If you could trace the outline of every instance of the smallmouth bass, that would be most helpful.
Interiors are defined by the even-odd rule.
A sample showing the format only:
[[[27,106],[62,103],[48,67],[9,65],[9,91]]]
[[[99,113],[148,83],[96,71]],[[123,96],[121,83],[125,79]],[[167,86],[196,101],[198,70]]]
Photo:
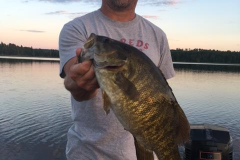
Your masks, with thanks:
[[[93,59],[94,69],[96,77],[103,94],[103,98],[104,102],[103,107],[106,113],[109,113],[110,109],[113,111],[117,118],[126,130],[128,131],[135,137],[137,150],[138,159],[148,159],[146,158],[141,158],[142,154],[137,149],[145,149],[146,153],[151,156],[153,150],[160,160],[181,160],[178,149],[178,145],[182,144],[188,140],[189,140],[190,128],[189,123],[183,111],[179,105],[171,89],[159,68],[142,52],[135,48],[127,44],[102,36],[91,34],[84,46],[83,52],[79,58],[79,62],[90,59]]]

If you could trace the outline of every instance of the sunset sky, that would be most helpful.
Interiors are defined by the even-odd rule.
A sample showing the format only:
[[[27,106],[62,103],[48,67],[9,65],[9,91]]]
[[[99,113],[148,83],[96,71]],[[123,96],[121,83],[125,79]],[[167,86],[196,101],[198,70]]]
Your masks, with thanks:
[[[171,49],[180,48],[193,48],[214,49],[223,50],[240,51],[240,0],[139,0],[139,2],[136,10],[137,14],[143,16],[164,30],[167,35]],[[58,49],[58,41],[59,33],[65,23],[66,23],[74,18],[95,10],[99,8],[102,0],[0,0],[0,42],[7,43],[5,44],[12,43],[19,45],[36,48]]]

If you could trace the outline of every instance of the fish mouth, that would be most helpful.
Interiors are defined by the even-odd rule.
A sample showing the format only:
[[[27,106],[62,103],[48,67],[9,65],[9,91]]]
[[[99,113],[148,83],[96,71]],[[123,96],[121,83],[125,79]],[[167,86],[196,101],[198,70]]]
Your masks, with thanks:
[[[113,71],[121,70],[124,66],[126,63],[126,62],[118,64],[110,65],[105,62],[98,62],[94,61],[93,64],[94,62],[94,67],[98,69],[102,69],[106,70]]]
[[[108,66],[104,67],[104,69],[109,70],[119,70],[125,65],[123,64],[119,66]]]

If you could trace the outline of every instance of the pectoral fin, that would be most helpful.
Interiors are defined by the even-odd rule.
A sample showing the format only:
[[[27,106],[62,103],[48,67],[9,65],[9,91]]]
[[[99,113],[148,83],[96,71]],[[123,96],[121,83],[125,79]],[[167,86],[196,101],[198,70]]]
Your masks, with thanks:
[[[106,114],[107,114],[111,111],[110,110],[111,103],[109,98],[105,91],[102,90],[103,103],[103,107]]]
[[[116,83],[119,87],[124,93],[126,95],[132,100],[136,100],[139,96],[139,91],[138,93],[137,89],[134,84],[121,73],[120,72],[116,74],[115,79],[115,85]]]

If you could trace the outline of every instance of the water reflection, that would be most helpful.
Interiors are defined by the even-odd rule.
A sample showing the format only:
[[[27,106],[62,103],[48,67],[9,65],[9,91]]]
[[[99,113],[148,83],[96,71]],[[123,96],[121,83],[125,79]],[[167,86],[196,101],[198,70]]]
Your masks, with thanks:
[[[0,160],[52,160],[56,159],[61,160],[65,160],[65,155],[66,133],[71,124],[71,118],[69,94],[63,87],[63,80],[58,77],[59,62],[48,62],[24,60],[4,60],[0,59],[0,84],[1,88],[0,93]],[[234,148],[235,160],[240,159],[240,112],[239,108],[240,96],[240,66],[211,66],[175,64],[176,73],[176,77],[170,80],[169,83],[172,88],[174,93],[185,112],[188,118],[191,123],[207,123],[220,125],[229,129],[234,141]]]
[[[174,65],[176,72],[176,77],[168,81],[172,88],[174,93],[185,112],[190,122],[194,124],[208,123],[223,126],[229,129],[232,136],[234,140],[234,148],[235,160],[240,159],[240,112],[239,108],[240,100],[240,66],[213,66],[191,65]]]
[[[59,63],[55,62],[15,61],[8,61],[0,62],[0,76],[1,74],[0,83],[1,87],[0,94],[0,133],[1,137],[0,142],[0,159],[7,160],[15,160],[19,159],[23,160],[40,160],[65,159],[65,155],[64,153],[66,141],[66,133],[71,124],[69,95],[63,86],[63,81],[59,78],[58,73]]]

